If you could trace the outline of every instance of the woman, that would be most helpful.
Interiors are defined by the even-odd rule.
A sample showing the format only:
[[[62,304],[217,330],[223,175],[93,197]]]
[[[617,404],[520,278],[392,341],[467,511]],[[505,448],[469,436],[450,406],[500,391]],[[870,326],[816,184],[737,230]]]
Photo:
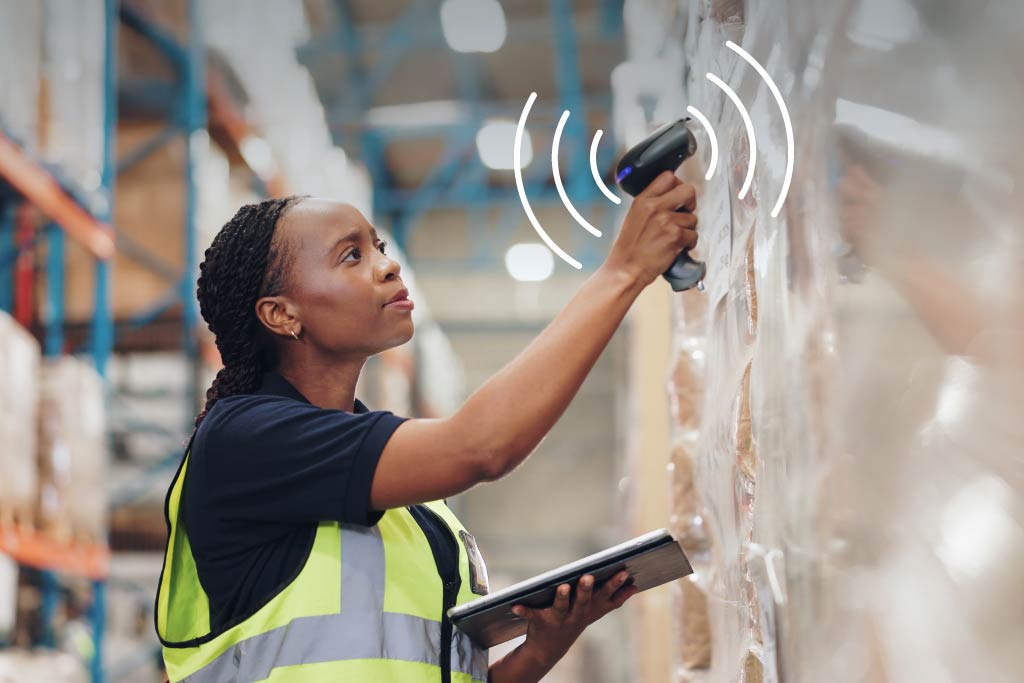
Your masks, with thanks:
[[[525,643],[488,669],[487,654],[454,629],[444,612],[487,591],[486,573],[472,537],[442,501],[475,485],[505,476],[529,455],[568,405],[637,295],[697,239],[693,214],[673,210],[695,207],[694,189],[665,172],[633,203],[606,262],[591,276],[571,302],[522,354],[472,395],[458,412],[446,419],[409,419],[369,409],[354,396],[357,379],[367,357],[406,342],[413,336],[411,308],[398,268],[363,215],[348,205],[310,198],[275,199],[243,207],[215,238],[200,267],[197,299],[225,364],[210,389],[186,455],[169,491],[166,506],[170,535],[158,592],[156,621],[170,681],[304,681],[539,681],[587,626],[635,594],[625,571],[597,589],[589,575],[580,581],[572,598],[569,585],[560,586],[552,608],[513,610],[529,623]]]

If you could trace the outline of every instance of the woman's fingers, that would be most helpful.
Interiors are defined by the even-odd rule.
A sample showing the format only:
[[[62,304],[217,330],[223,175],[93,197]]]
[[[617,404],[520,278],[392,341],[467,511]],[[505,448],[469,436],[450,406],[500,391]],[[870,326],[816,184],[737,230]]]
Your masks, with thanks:
[[[570,599],[570,586],[567,584],[562,584],[557,589],[556,594],[552,608],[554,615],[560,618],[564,618],[569,613]]]
[[[611,597],[611,609],[617,609],[623,605],[628,599],[639,592],[639,588],[633,585],[630,585],[623,588]]]
[[[601,589],[601,594],[602,598],[608,601],[611,601],[614,595],[626,582],[631,577],[627,571],[621,571],[609,580]]]
[[[512,607],[512,611],[515,615],[519,617],[527,620],[532,621],[535,615],[534,610],[521,605],[516,605]]]
[[[580,580],[577,587],[576,596],[573,606],[574,610],[586,610],[591,601],[593,592],[594,578],[590,575],[584,575]]]
[[[516,616],[531,621],[537,620],[554,625],[564,622],[571,617],[570,622],[580,618],[583,624],[601,616],[605,613],[620,606],[630,597],[638,591],[636,587],[625,585],[630,577],[628,572],[622,571],[595,591],[594,586],[595,581],[593,575],[584,575],[578,582],[574,599],[569,584],[563,584],[557,587],[552,607],[545,609],[529,608],[523,605],[516,605],[511,609]]]

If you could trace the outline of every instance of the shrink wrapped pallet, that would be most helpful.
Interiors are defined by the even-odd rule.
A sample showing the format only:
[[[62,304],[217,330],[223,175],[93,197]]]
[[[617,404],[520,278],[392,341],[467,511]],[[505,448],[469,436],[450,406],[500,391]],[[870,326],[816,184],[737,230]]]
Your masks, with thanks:
[[[704,293],[677,296],[677,347],[703,351],[700,367],[687,357],[673,359],[670,407],[679,446],[672,465],[672,529],[691,546],[694,515],[699,513],[710,553],[697,556],[695,587],[705,599],[711,646],[707,669],[697,669],[687,649],[696,643],[676,637],[678,680],[712,683],[803,681],[911,683],[922,680],[1017,681],[1024,666],[1024,598],[1019,590],[1024,562],[1024,476],[1019,452],[1024,439],[1024,163],[1010,151],[1024,144],[1012,113],[1023,105],[1017,68],[1009,81],[997,76],[1006,64],[1024,64],[1024,48],[1012,37],[1024,20],[1024,7],[1011,0],[992,0],[984,4],[856,2],[836,3],[691,0],[682,2],[681,34],[672,49],[686,54],[678,73],[688,103],[707,115],[718,137],[719,165],[710,181],[700,179],[710,160],[707,138],[698,136],[697,170],[687,166],[683,177],[697,184],[701,256],[709,263]],[[756,134],[756,150],[734,102],[705,76],[718,75],[744,104]],[[734,40],[775,82],[789,121],[767,80],[725,41]],[[675,606],[679,620],[696,601],[678,594]]]
[[[746,657],[744,658],[741,676],[738,683],[761,683],[764,679],[764,668],[759,656],[753,651],[747,653]]]
[[[687,680],[692,672],[709,669],[711,662],[711,626],[708,615],[707,596],[703,589],[694,581],[687,579],[678,580],[674,597],[674,604],[676,615],[677,669],[676,680]]]
[[[677,444],[673,449],[668,469],[670,484],[670,517],[669,522],[670,530],[692,561],[700,561],[709,550],[709,542],[702,520],[700,497],[694,485],[692,454],[681,444]]]
[[[6,313],[0,312],[0,443],[4,444],[0,452],[0,518],[0,525],[5,526],[17,523],[30,526],[37,487],[36,448],[36,431],[30,426],[36,424],[39,392],[38,379],[40,352],[39,344],[31,334]]]
[[[670,485],[669,506],[670,510],[669,529],[681,545],[698,573],[708,566],[711,547],[704,521],[701,496],[695,485],[694,458],[697,431],[700,421],[700,409],[704,396],[700,379],[704,370],[704,350],[700,337],[703,300],[696,293],[683,296],[688,299],[689,306],[684,310],[678,303],[675,310],[677,331],[673,366],[668,385],[673,425],[674,444],[668,467]],[[695,680],[711,665],[711,628],[705,590],[692,576],[674,583],[672,594],[673,640],[676,644],[674,660],[674,680],[680,683]]]
[[[42,367],[40,392],[39,469],[40,473],[39,518],[42,529],[59,541],[104,542],[107,523],[107,453],[103,381],[90,364],[73,356],[47,360]]]

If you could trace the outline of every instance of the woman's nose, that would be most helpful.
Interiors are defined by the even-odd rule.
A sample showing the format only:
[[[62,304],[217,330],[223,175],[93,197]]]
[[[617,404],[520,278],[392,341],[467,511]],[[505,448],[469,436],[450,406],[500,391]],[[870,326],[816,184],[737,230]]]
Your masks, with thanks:
[[[397,278],[400,272],[401,267],[397,261],[385,256],[381,260],[378,266],[378,271],[384,281],[389,281]]]

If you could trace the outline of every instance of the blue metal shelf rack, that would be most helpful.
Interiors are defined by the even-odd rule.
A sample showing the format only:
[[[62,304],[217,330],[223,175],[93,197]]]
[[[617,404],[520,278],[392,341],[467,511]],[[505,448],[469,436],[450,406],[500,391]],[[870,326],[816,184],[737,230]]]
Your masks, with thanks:
[[[134,329],[153,321],[172,306],[181,303],[183,315],[181,346],[194,367],[199,362],[196,332],[198,313],[193,294],[197,240],[197,191],[195,179],[196,156],[191,142],[193,134],[206,129],[205,53],[196,18],[197,0],[187,0],[189,36],[184,45],[143,15],[115,0],[103,0],[105,36],[103,86],[104,105],[103,160],[100,188],[89,194],[67,182],[58,168],[47,168],[54,183],[101,224],[112,224],[116,177],[179,135],[185,135],[186,212],[184,268],[168,293],[128,323]],[[147,39],[170,61],[176,77],[167,128],[120,160],[116,160],[115,139],[118,116],[118,31],[120,24]],[[65,352],[64,260],[66,236],[63,227],[53,222],[37,233],[32,243],[20,243],[15,237],[15,208],[28,198],[14,190],[0,195],[0,310],[13,311],[12,283],[15,263],[19,255],[45,241],[48,247],[46,259],[47,306],[43,322],[43,348],[45,356],[57,356]],[[111,263],[105,259],[96,259],[94,303],[87,342],[77,351],[88,351],[98,372],[105,377],[116,340],[111,301]],[[104,682],[103,651],[107,582],[104,578],[91,580],[92,598],[89,619],[94,636],[95,650],[90,670],[92,683]],[[44,644],[53,645],[52,619],[62,592],[64,573],[51,568],[41,568],[41,583]],[[161,257],[135,247],[125,255],[157,271],[163,264]],[[196,394],[194,371],[185,396],[192,410]]]

